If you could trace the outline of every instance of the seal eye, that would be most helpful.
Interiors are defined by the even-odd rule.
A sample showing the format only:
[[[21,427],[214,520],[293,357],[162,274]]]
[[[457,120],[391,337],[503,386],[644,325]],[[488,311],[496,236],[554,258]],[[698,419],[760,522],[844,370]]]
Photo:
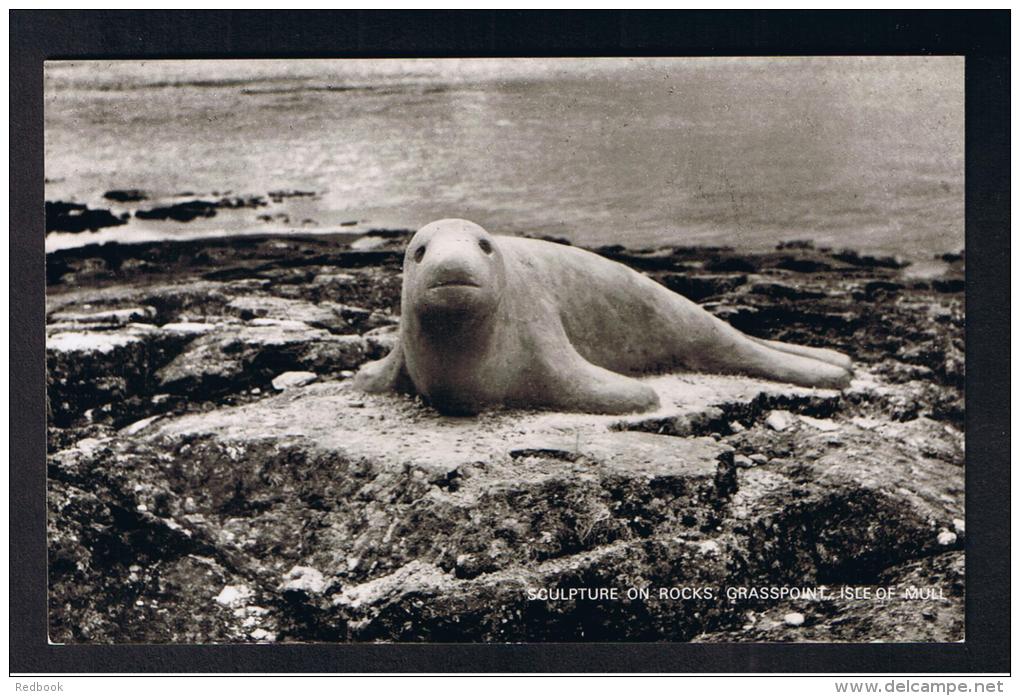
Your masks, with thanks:
[[[485,238],[479,240],[478,244],[482,251],[487,254],[491,254],[493,250],[491,243]]]
[[[424,244],[416,249],[414,253],[414,258],[416,262],[421,262],[425,254],[426,249],[426,245]]]

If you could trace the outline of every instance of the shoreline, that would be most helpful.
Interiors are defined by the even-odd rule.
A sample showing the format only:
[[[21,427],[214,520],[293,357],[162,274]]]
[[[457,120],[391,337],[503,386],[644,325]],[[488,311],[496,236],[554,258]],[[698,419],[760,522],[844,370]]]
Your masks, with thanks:
[[[890,269],[907,279],[962,278],[965,250],[931,254],[927,263],[894,255],[873,254],[850,246],[833,247],[818,246],[810,239],[778,240],[773,249],[765,250],[729,245],[631,245],[617,244],[596,246],[574,245],[625,263],[634,262],[643,270],[684,270],[682,264],[672,268],[669,262],[657,263],[654,258],[663,254],[690,259],[724,257],[734,260],[735,267],[755,265],[745,260],[752,258],[764,260],[766,269],[772,261],[776,269],[797,271],[840,270],[853,272],[860,269]],[[393,243],[377,244],[371,240],[410,239],[414,229],[366,227],[368,229],[328,230],[288,229],[232,231],[196,231],[193,236],[171,239],[110,240],[54,249],[46,252],[47,263],[64,264],[90,258],[125,261],[158,258],[174,258],[198,253],[202,249],[217,249],[228,255],[232,246],[238,250],[265,246],[276,241],[293,244],[303,249],[354,246],[351,250],[357,251],[358,240],[364,240],[360,248],[384,246],[389,253],[395,250]],[[571,241],[561,236],[523,235],[569,245]]]
[[[211,239],[268,235],[280,237],[370,235],[379,230],[415,230],[406,216],[367,211],[330,210],[324,202],[328,193],[310,190],[275,190],[259,195],[235,195],[231,190],[199,194],[189,191],[159,196],[139,189],[112,189],[86,203],[51,200],[46,201],[46,254],[103,244],[196,243]],[[774,239],[738,239],[732,244],[720,232],[704,231],[704,221],[690,230],[640,230],[621,239],[587,233],[589,238],[570,230],[560,231],[561,222],[554,231],[504,228],[497,233],[514,236],[555,237],[584,248],[600,248],[621,243],[635,249],[687,247],[709,249],[728,243],[728,248],[750,254],[763,253],[805,241],[823,251],[838,249],[866,257],[897,260],[912,275],[927,277],[942,271],[935,262],[944,256],[959,255],[964,243],[934,245],[925,253],[912,247],[875,240],[849,245],[833,242],[830,235],[814,232],[775,234]]]

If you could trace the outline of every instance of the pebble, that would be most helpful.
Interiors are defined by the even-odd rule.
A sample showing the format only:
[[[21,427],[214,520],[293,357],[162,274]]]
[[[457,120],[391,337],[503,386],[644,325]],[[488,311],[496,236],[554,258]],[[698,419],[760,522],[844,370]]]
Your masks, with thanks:
[[[756,465],[765,465],[768,461],[768,456],[758,453],[754,454],[750,455],[749,459]]]
[[[230,606],[242,603],[254,593],[246,585],[225,585],[214,601],[224,606]]]
[[[838,431],[840,427],[838,423],[830,419],[820,419],[802,415],[798,417],[800,421],[816,429],[826,432]]]
[[[729,426],[732,433],[739,433],[743,432],[747,429],[743,424],[738,421],[732,421]]]
[[[699,551],[703,554],[719,554],[719,545],[717,541],[708,540],[698,544]]]
[[[793,414],[788,411],[780,410],[773,410],[765,420],[766,425],[770,428],[776,431],[782,431],[794,424],[795,420]]]
[[[944,546],[949,546],[955,544],[957,540],[957,535],[954,533],[946,529],[942,529],[940,533],[938,534],[937,539],[938,544]]]
[[[257,641],[270,642],[275,642],[276,638],[276,634],[260,628],[254,630],[249,634],[251,638]]]
[[[314,567],[296,565],[284,575],[283,581],[278,589],[282,592],[291,591],[309,594],[320,594],[325,591],[328,584],[322,573]]]
[[[741,468],[750,468],[755,465],[753,461],[748,457],[744,455],[739,454],[734,456],[733,460],[736,467]]]
[[[784,615],[784,622],[789,626],[800,626],[804,623],[805,619],[804,614],[797,612],[792,612]]]
[[[319,378],[314,372],[292,371],[283,373],[272,380],[272,385],[276,390],[281,391],[293,388],[302,387],[315,381]]]
[[[952,520],[954,529],[957,534],[963,534],[965,531],[965,522],[963,519],[955,518]]]

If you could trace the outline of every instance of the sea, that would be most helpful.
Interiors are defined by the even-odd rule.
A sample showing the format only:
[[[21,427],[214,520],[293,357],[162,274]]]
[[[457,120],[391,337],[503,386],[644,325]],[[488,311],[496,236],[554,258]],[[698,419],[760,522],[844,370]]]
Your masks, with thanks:
[[[47,250],[90,243],[165,240],[258,232],[305,233],[416,227],[438,218],[467,217],[495,233],[555,236],[588,246],[722,245],[761,251],[787,239],[921,260],[964,246],[964,61],[963,57],[855,57],[101,61],[48,62],[45,67],[45,198],[110,209],[117,215],[188,198],[215,200],[217,196],[263,196],[267,205],[185,222],[130,219],[127,225],[76,234],[54,232],[47,236]],[[144,189],[147,200],[124,203],[103,198],[115,189]],[[315,194],[268,199],[274,190]]]

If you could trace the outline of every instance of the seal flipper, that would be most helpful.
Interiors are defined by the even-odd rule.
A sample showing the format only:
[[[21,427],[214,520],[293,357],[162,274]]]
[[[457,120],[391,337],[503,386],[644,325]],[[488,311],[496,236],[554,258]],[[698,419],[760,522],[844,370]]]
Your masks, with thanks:
[[[370,393],[376,393],[391,391],[410,393],[414,391],[413,385],[406,371],[401,344],[398,342],[387,356],[379,360],[363,364],[352,379],[352,384],[355,389]]]
[[[557,355],[557,365],[546,365],[535,378],[543,383],[542,407],[566,411],[612,414],[621,414],[641,412],[657,409],[660,404],[658,395],[654,389],[638,380],[597,366],[587,361],[569,343],[565,350]],[[534,390],[529,390],[527,402],[534,407],[536,399]]]

